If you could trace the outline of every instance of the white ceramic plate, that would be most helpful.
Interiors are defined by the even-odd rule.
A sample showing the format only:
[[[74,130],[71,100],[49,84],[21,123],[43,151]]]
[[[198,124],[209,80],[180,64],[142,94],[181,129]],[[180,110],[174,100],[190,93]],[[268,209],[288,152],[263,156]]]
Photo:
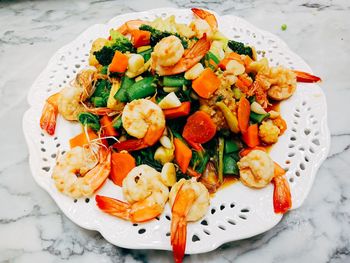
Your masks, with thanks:
[[[58,91],[73,79],[78,71],[88,65],[88,54],[93,40],[99,37],[107,37],[110,28],[116,28],[128,20],[133,19],[153,20],[157,17],[176,16],[177,21],[186,23],[193,19],[191,11],[169,8],[122,15],[114,18],[106,24],[97,24],[87,29],[73,41],[56,52],[30,89],[28,96],[30,108],[25,114],[23,120],[23,127],[30,154],[29,162],[32,174],[37,183],[48,192],[66,216],[83,228],[99,231],[109,242],[121,247],[136,249],[158,249],[171,250],[169,234],[171,213],[168,205],[158,220],[140,224],[133,224],[105,214],[98,210],[93,197],[89,201],[84,199],[74,200],[65,196],[57,191],[51,178],[51,173],[57,153],[69,149],[68,139],[80,132],[79,125],[68,122],[61,118],[58,119],[56,134],[51,137],[41,132],[39,125],[39,119],[45,99],[50,95]],[[325,95],[317,84],[299,84],[296,93],[288,100],[281,104],[281,113],[288,124],[288,129],[271,151],[272,158],[288,170],[287,175],[293,197],[293,209],[297,208],[303,203],[310,190],[318,168],[326,157],[329,149],[330,139],[327,123],[327,109]],[[280,221],[282,216],[274,213],[272,199],[273,189],[272,185],[260,190],[253,190],[244,186],[239,182],[219,191],[211,201],[210,209],[203,220],[188,224],[188,232],[186,253],[200,253],[213,250],[223,243],[254,236],[270,229]],[[298,56],[291,51],[284,42],[270,33],[260,30],[239,17],[217,15],[220,31],[230,38],[255,46],[260,57],[266,55],[273,66],[279,64],[295,69],[311,72],[310,67]],[[122,198],[121,190],[108,181],[98,193],[117,198]]]

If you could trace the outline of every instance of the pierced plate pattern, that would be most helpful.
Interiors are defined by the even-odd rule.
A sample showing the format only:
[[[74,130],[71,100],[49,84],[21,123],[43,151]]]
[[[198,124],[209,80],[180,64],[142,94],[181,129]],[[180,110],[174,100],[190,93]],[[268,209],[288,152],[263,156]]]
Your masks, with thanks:
[[[106,24],[97,24],[87,29],[76,39],[56,52],[30,89],[28,96],[30,108],[25,114],[23,120],[23,127],[30,154],[29,162],[33,176],[37,183],[49,193],[63,212],[74,222],[84,228],[98,231],[110,242],[121,247],[137,249],[158,249],[171,250],[170,241],[170,227],[171,213],[168,205],[160,217],[147,223],[133,224],[105,214],[97,209],[94,198],[74,200],[65,196],[57,191],[51,178],[51,173],[57,156],[69,148],[68,139],[80,132],[79,124],[70,123],[59,117],[55,136],[49,136],[40,130],[39,119],[45,99],[69,83],[80,69],[87,66],[90,47],[95,38],[108,36],[109,28],[116,28],[129,19],[142,19],[149,20],[174,14],[178,22],[188,22],[193,18],[190,10],[167,8],[153,10],[146,12],[132,13],[115,17]],[[288,100],[281,104],[281,113],[288,123],[288,129],[271,151],[272,158],[288,170],[287,175],[293,197],[293,210],[302,204],[310,190],[318,168],[328,154],[330,141],[329,131],[327,125],[327,109],[325,95],[317,84],[299,84],[296,93]],[[235,183],[221,190],[212,198],[208,213],[202,220],[188,225],[188,232],[186,253],[200,253],[212,250],[224,243],[253,236],[268,230],[278,223],[282,216],[274,214],[272,201],[273,185],[260,190],[254,190],[246,187],[239,183]],[[260,30],[242,19],[234,16],[217,16],[220,30],[227,36],[256,47],[259,57],[267,56],[271,65],[281,65],[309,72],[310,68],[304,61],[290,50],[284,42],[270,33]],[[108,181],[98,193],[117,198],[122,198],[121,190]]]

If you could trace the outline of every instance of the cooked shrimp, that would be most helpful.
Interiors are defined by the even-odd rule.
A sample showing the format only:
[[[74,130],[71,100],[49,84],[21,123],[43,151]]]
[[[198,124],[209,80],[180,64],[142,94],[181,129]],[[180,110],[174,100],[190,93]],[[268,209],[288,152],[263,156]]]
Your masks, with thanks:
[[[74,83],[70,86],[64,88],[59,92],[53,95],[48,98],[43,109],[40,121],[40,125],[42,129],[46,130],[48,134],[53,135],[55,131],[56,121],[58,113],[62,115],[65,119],[74,121],[78,119],[78,114],[84,111],[89,111],[98,114],[107,114],[115,111],[106,108],[90,109],[82,104],[85,100],[91,96],[94,90],[93,87],[93,82],[96,77],[96,71],[91,69],[87,69],[81,71],[77,76]]]
[[[175,262],[182,262],[185,251],[186,244],[187,222],[190,221],[196,221],[202,218],[206,213],[208,209],[210,201],[209,193],[206,187],[201,183],[194,180],[190,180],[180,179],[172,188],[169,195],[169,201],[172,208],[171,237],[171,245],[172,243]]]
[[[50,135],[53,135],[55,131],[57,115],[58,115],[58,103],[59,93],[55,93],[57,94],[52,95],[46,100],[42,113],[40,120],[40,127],[44,130]]]
[[[212,29],[206,20],[200,19],[194,19],[189,26],[190,26],[191,30],[194,31],[197,38],[202,38],[204,34],[210,39],[213,35],[213,31]]]
[[[257,102],[265,108],[268,106],[267,96],[273,99],[278,101],[283,100],[288,98],[295,92],[296,86],[296,74],[292,70],[279,66],[270,68],[268,65],[268,62],[266,58],[257,61],[251,62],[247,69],[247,72],[253,72],[257,73],[253,85],[245,92],[249,96],[255,95]]]
[[[65,119],[74,121],[78,119],[78,114],[87,110],[82,103],[84,101],[91,96],[93,84],[92,83],[96,73],[96,71],[89,69],[80,72],[77,76],[74,85],[66,87],[61,90],[60,95],[58,99],[58,111]]]
[[[164,38],[159,41],[154,48],[154,52],[152,54],[152,60],[156,60],[159,65],[162,66],[172,66],[174,65],[180,60],[184,53],[184,49],[180,39],[177,37],[172,35]]]
[[[248,96],[255,96],[257,102],[264,108],[266,108],[267,107],[269,103],[267,97],[267,90],[270,88],[271,84],[266,76],[262,74],[258,73],[252,85],[249,89],[247,93]]]
[[[60,114],[67,120],[75,121],[78,120],[78,114],[84,111],[85,109],[83,105],[81,103],[81,99],[84,92],[83,88],[79,87],[70,86],[62,89],[58,100],[58,109]]]
[[[196,221],[203,217],[206,213],[209,206],[210,197],[208,191],[202,183],[197,182],[194,180],[188,180],[182,179],[172,187],[169,197],[169,201],[172,208],[171,240],[171,243],[173,247],[175,262],[181,262],[184,255],[186,244],[187,221]]]
[[[280,66],[276,67],[270,68],[270,71],[268,75],[268,78],[271,84],[270,90],[269,88],[267,92],[267,93],[270,98],[280,101],[280,100],[284,100],[292,96],[296,89],[296,75],[292,70],[284,68],[285,67]]]
[[[84,93],[82,95],[82,99],[83,101],[90,97],[94,91],[93,86],[93,82],[96,78],[97,74],[97,72],[95,69],[90,68],[82,70],[77,74],[74,85],[78,86],[84,89]]]
[[[117,29],[117,31],[124,35],[131,33],[131,31],[139,29],[139,27],[143,24],[149,24],[149,22],[141,20],[130,20],[126,22],[121,26]]]
[[[65,153],[58,161],[53,171],[52,177],[58,190],[67,195],[76,198],[90,196],[103,184],[109,175],[111,167],[111,155],[110,151],[103,148],[103,147],[91,144],[86,147],[82,147],[78,146]]]
[[[206,21],[211,28],[214,32],[217,30],[218,24],[215,16],[211,13],[205,10],[197,8],[193,8],[191,9],[194,14],[200,18]]]
[[[172,66],[165,67],[160,65],[158,59],[156,58],[152,58],[152,67],[160,76],[169,75],[173,75],[181,73],[186,71],[192,67],[202,59],[205,54],[209,51],[210,47],[210,41],[205,37],[203,37],[194,44],[191,48],[186,50],[181,58],[177,63]]]
[[[126,131],[129,135],[133,136],[139,139],[143,138],[146,143],[150,141],[158,140],[161,136],[165,128],[165,117],[163,112],[161,108],[156,104],[149,100],[145,99],[140,99],[138,100],[134,100],[127,104],[124,108],[122,115],[122,120],[123,126]]]
[[[239,160],[238,164],[239,169],[240,179],[242,183],[249,187],[256,188],[262,188],[270,183],[274,175],[274,164],[272,160],[269,155],[265,152],[260,150],[254,150]]]
[[[132,169],[124,180],[122,186],[123,194],[128,203],[115,199],[97,195],[96,198],[97,205],[102,211],[120,218],[134,222],[144,222],[152,219],[161,214],[168,199],[169,193],[168,187],[164,185],[161,178],[161,174],[151,167],[147,165],[141,165]]]

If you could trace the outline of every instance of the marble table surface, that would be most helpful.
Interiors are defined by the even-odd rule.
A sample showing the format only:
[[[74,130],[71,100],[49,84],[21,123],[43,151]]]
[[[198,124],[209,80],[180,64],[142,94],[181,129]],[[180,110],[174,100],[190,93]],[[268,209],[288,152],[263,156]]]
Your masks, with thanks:
[[[226,244],[213,252],[185,257],[186,262],[350,262],[350,121],[348,104],[350,99],[349,74],[346,69],[350,58],[350,2],[346,0],[322,0],[318,1],[304,0],[273,0],[269,1],[251,0],[242,1],[222,0],[163,0],[141,1],[134,0],[120,1],[101,0],[79,1],[61,1],[0,1],[0,190],[0,262],[171,262],[171,252],[130,250],[116,247],[105,241],[99,233],[82,229],[71,222],[63,215],[45,191],[38,187],[30,175],[27,150],[22,132],[22,115],[28,107],[26,96],[31,84],[57,49],[69,42],[90,25],[105,22],[117,14],[166,6],[183,7],[205,7],[222,14],[232,14],[240,16],[261,28],[276,34],[288,43],[292,50],[301,55],[324,80],[321,85],[327,96],[329,121],[332,137],[331,153],[320,169],[310,194],[302,207],[286,215],[280,224],[268,232],[246,240]],[[288,25],[286,32],[279,29],[283,23]]]

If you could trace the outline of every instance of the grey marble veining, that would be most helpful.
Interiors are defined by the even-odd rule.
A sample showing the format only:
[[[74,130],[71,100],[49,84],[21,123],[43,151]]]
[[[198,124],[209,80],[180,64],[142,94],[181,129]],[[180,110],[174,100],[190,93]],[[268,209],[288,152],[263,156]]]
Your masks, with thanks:
[[[329,123],[332,135],[332,144],[329,156],[319,171],[310,195],[302,207],[286,215],[280,224],[268,232],[249,239],[225,244],[215,251],[199,255],[186,256],[184,262],[350,262],[350,121],[348,108],[350,96],[348,65],[350,57],[350,2],[346,0],[338,1],[279,0],[272,1],[252,0],[242,1],[219,0],[207,1],[192,0],[118,1],[0,1],[0,158],[0,262],[171,262],[171,252],[130,250],[116,247],[108,243],[96,232],[85,230],[75,225],[65,217],[47,194],[35,184],[30,174],[28,164],[28,154],[21,130],[22,115],[27,108],[26,97],[29,87],[56,50],[73,39],[88,26],[97,23],[102,23],[119,14],[167,6],[184,7],[188,8],[193,6],[209,8],[221,14],[232,14],[240,16],[263,29],[277,34],[288,43],[291,48],[308,62],[317,74],[323,77],[322,87],[327,95]],[[285,23],[289,26],[286,31],[281,31],[280,26]]]

